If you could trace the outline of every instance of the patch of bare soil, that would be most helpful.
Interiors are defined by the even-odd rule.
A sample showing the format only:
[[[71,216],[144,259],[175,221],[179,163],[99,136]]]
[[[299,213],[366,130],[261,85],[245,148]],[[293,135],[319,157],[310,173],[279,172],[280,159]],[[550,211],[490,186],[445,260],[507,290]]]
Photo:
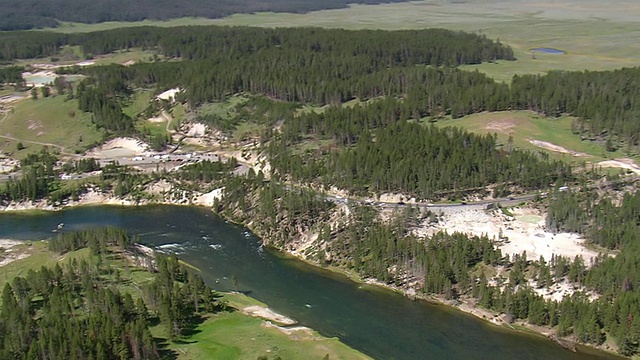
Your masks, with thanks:
[[[297,322],[268,308],[263,307],[255,305],[257,306],[253,306],[245,307],[242,311],[243,313],[251,316],[258,317],[277,323],[283,325],[293,325]]]
[[[271,328],[275,328],[289,336],[293,340],[321,340],[321,338],[313,336],[313,331],[309,328],[304,326],[284,327],[276,325],[268,321],[267,321],[262,324],[263,327]]]
[[[569,154],[573,156],[579,157],[584,156],[588,156],[587,154],[570,150],[558,145],[553,144],[548,142],[536,140],[529,140],[530,143],[538,147],[548,150],[556,152]]]
[[[609,160],[600,162],[596,165],[603,167],[610,167],[623,168],[631,171],[636,174],[640,175],[640,166],[636,162],[631,159],[625,158],[619,158],[621,159]]]
[[[14,261],[19,260],[25,258],[30,255],[26,252],[15,251],[15,246],[21,244],[21,242],[7,239],[0,239],[0,267],[4,266]]]
[[[27,126],[29,130],[35,130],[41,128],[43,126],[41,122],[36,120],[30,120],[27,122]]]
[[[492,132],[510,133],[508,130],[512,129],[516,126],[515,121],[512,119],[501,119],[497,120],[494,120],[489,122],[485,127],[486,130]]]

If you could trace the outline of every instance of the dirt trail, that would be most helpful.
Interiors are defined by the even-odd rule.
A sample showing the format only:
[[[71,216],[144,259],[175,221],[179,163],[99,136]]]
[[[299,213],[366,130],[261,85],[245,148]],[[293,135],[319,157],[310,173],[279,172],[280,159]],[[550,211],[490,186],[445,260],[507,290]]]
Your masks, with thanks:
[[[579,157],[584,156],[588,156],[588,154],[567,149],[561,146],[553,144],[548,142],[537,140],[529,140],[530,143],[538,147],[546,149],[552,151],[556,152],[569,154],[573,156]]]
[[[631,171],[636,174],[640,175],[640,166],[636,162],[631,159],[625,158],[618,159],[610,160],[600,162],[596,165],[603,167],[612,167],[623,168]]]
[[[1,135],[0,134],[0,138],[2,138],[18,142],[47,146],[54,147],[60,149],[61,154],[77,157],[81,157],[82,156],[77,154],[66,152],[64,147],[56,144],[33,141],[20,139],[11,136]]]
[[[165,117],[166,123],[165,131],[171,133],[170,126],[173,121],[173,117],[167,111],[163,110],[161,114],[161,115],[164,119]]]

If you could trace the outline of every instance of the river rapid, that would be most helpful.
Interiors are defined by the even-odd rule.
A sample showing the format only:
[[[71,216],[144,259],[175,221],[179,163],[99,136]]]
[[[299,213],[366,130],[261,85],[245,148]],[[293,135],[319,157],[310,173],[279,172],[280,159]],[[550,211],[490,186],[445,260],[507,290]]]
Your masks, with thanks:
[[[276,311],[294,319],[328,337],[337,337],[346,344],[378,359],[561,359],[620,359],[606,353],[580,347],[578,353],[571,352],[541,336],[514,331],[497,326],[446,306],[411,300],[383,288],[355,283],[342,276],[307,264],[262,247],[258,238],[244,228],[228,223],[205,208],[170,206],[132,207],[100,206],[78,207],[58,212],[34,213],[0,213],[0,238],[28,240],[44,239],[54,235],[53,230],[63,223],[63,231],[76,230],[108,225],[125,228],[130,234],[139,235],[141,243],[162,252],[173,253],[202,270],[203,279],[218,291],[232,290],[231,276],[236,275],[238,282],[238,290],[267,304]]]

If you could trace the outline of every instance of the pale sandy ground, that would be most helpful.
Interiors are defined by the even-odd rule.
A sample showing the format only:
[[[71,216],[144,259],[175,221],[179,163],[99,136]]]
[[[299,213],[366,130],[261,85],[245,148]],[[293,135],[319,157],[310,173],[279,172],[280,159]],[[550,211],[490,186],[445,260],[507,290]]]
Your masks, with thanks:
[[[160,116],[156,117],[152,117],[146,120],[153,123],[158,123],[165,122],[166,120],[164,117]]]
[[[599,162],[597,165],[603,167],[612,167],[623,168],[631,171],[636,174],[640,175],[640,166],[631,159],[625,158],[621,158],[619,159],[611,160]]]
[[[19,165],[19,161],[14,159],[8,158],[0,158],[0,173],[7,173],[12,171]]]
[[[201,137],[205,135],[207,131],[207,126],[203,124],[199,123],[193,123],[192,125],[191,123],[186,133],[186,135],[194,137]]]
[[[124,138],[120,137],[110,140],[101,146],[91,150],[87,155],[100,158],[109,157],[123,157],[143,154],[150,148],[147,144],[139,140],[131,138]]]
[[[313,333],[312,329],[304,326],[284,327],[274,324],[269,321],[265,321],[262,325],[264,327],[271,328],[275,328],[284,333],[288,335],[296,338],[300,338],[309,339],[309,337],[313,337]],[[320,337],[316,339],[321,339]]]
[[[456,231],[479,236],[484,235],[499,240],[500,232],[507,240],[499,246],[504,254],[521,254],[526,251],[528,259],[537,260],[542,256],[546,261],[550,261],[552,254],[561,255],[572,259],[577,255],[582,256],[587,266],[590,264],[590,260],[599,254],[595,251],[583,247],[584,240],[580,235],[572,233],[562,233],[554,234],[546,230],[544,218],[537,210],[515,208],[511,210],[515,217],[507,216],[496,211],[488,212],[480,209],[472,210],[462,210],[444,215],[441,221],[436,225],[424,223],[420,228],[413,230],[418,235],[429,235],[442,230],[452,233]]]
[[[256,306],[245,307],[242,311],[243,313],[254,317],[258,317],[277,323],[281,325],[293,325],[297,323],[294,320],[278,313],[268,308],[263,307],[255,305]]]
[[[405,196],[399,194],[385,193],[380,195],[379,200],[381,202],[386,202],[395,203],[401,201],[405,199]]]
[[[95,64],[95,62],[90,60],[86,60],[88,61],[82,61],[74,64],[68,65],[70,64],[60,64],[40,63],[36,63],[30,65],[34,68],[35,68],[47,70],[54,70],[62,67],[73,66],[89,66]]]
[[[538,147],[546,149],[552,151],[562,153],[570,154],[577,157],[582,156],[587,156],[587,154],[570,150],[558,145],[553,144],[548,142],[536,140],[529,140],[530,143]]]
[[[578,289],[586,293],[591,301],[595,301],[599,296],[595,293],[584,288],[576,286],[564,280],[558,283],[556,283],[549,288],[544,287],[542,288],[537,288],[536,283],[530,279],[529,284],[533,291],[542,296],[546,300],[551,300],[559,302],[566,296],[570,296]]]
[[[182,91],[178,88],[174,88],[165,91],[155,97],[159,99],[170,101],[175,101],[175,98],[176,94],[181,92]]]
[[[198,197],[194,200],[194,205],[206,206],[209,207],[213,206],[215,199],[220,199],[222,195],[222,192],[224,188],[217,188],[219,189],[215,189],[208,193],[203,194]]]
[[[146,256],[151,257],[155,256],[154,255],[154,251],[152,248],[145,246],[141,244],[136,243],[134,246],[138,251]]]
[[[22,243],[23,242],[7,239],[0,239],[0,267],[4,266],[14,261],[25,258],[30,255],[26,253],[17,253],[13,252],[13,247]]]
[[[85,194],[81,195],[79,201],[69,201],[63,206],[53,206],[48,204],[46,200],[43,200],[35,202],[23,202],[17,203],[13,202],[4,206],[0,206],[0,211],[14,211],[35,210],[52,211],[59,210],[62,208],[83,205],[122,205],[126,206],[135,205],[135,203],[129,200],[115,198],[109,194],[104,194],[91,189],[89,189]]]

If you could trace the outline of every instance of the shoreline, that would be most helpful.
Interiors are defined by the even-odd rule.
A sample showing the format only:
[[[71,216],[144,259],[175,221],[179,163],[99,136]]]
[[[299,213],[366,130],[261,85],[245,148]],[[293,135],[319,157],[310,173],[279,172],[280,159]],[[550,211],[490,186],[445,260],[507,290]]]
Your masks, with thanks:
[[[449,300],[435,294],[425,294],[416,292],[413,288],[404,288],[394,285],[387,284],[373,278],[363,278],[354,272],[333,266],[324,266],[303,257],[298,253],[266,245],[270,249],[275,250],[280,256],[297,260],[317,269],[341,276],[354,283],[373,287],[398,294],[415,301],[423,301],[433,305],[444,306],[453,311],[457,311],[476,318],[488,324],[507,330],[541,337],[553,342],[566,350],[576,353],[582,353],[590,351],[600,351],[623,358],[620,354],[602,346],[594,346],[590,344],[583,344],[568,338],[558,337],[555,331],[550,327],[534,325],[521,320],[510,323],[503,319],[503,314],[477,306],[473,298],[465,296],[455,300]],[[241,226],[251,231],[264,243],[264,236],[253,226],[253,220],[245,223],[230,219],[214,211],[216,215],[233,224]]]
[[[374,287],[398,294],[415,301],[424,301],[431,304],[445,306],[450,309],[464,313],[504,329],[543,337],[572,352],[576,352],[580,349],[588,349],[600,351],[617,356],[621,355],[603,347],[578,343],[570,339],[558,337],[552,328],[537,326],[521,321],[510,323],[502,319],[502,314],[476,306],[472,298],[462,297],[456,300],[449,300],[434,294],[422,294],[411,288],[405,288],[394,285],[386,284],[374,278],[363,278],[355,272],[332,266],[324,266],[303,257],[298,253],[266,245],[284,257],[288,257],[304,263],[316,269],[342,276],[348,280],[357,284]],[[245,223],[236,221],[217,212],[205,203],[195,202],[162,201],[146,199],[138,201],[118,198],[111,195],[101,194],[102,198],[98,200],[85,198],[56,206],[49,205],[45,199],[34,203],[12,203],[0,209],[0,213],[55,212],[83,206],[123,206],[127,207],[152,205],[191,206],[206,208],[221,218],[233,224],[241,226],[251,231],[264,243],[265,236],[254,226],[252,221]],[[196,193],[193,198],[200,199],[205,193]]]

